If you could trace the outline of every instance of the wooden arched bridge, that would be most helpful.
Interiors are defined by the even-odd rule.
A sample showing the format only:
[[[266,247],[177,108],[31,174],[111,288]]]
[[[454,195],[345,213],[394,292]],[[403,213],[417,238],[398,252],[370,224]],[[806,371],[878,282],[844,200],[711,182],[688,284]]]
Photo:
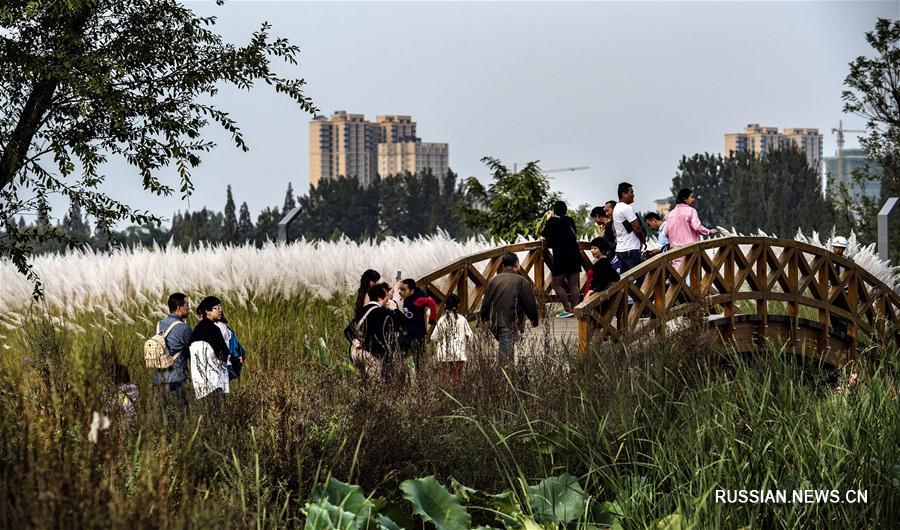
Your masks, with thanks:
[[[576,309],[578,347],[585,352],[594,342],[606,340],[625,341],[650,334],[665,334],[675,325],[706,325],[715,327],[724,341],[735,343],[741,351],[775,342],[788,344],[792,349],[838,364],[855,357],[861,342],[900,344],[900,297],[890,287],[853,262],[828,250],[792,240],[758,237],[725,237],[706,240],[658,255],[622,275],[621,281],[581,302]],[[522,275],[528,277],[541,301],[551,301],[547,251],[540,241],[504,246],[462,258],[421,278],[416,282],[441,305],[448,294],[456,293],[461,299],[460,313],[474,316],[490,279],[501,270],[501,258],[507,251],[519,254]],[[588,243],[581,242],[584,270],[589,269]],[[634,281],[643,278],[640,288]]]

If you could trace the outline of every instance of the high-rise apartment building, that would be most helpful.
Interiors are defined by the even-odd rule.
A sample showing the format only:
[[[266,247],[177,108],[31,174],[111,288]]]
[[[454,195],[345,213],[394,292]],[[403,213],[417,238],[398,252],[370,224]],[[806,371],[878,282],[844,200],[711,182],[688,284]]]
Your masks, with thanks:
[[[440,177],[446,174],[448,167],[448,143],[403,142],[399,143],[378,143],[378,174],[383,176],[407,172],[416,173],[430,169],[433,175]]]
[[[837,193],[838,186],[842,183],[847,187],[852,199],[859,201],[862,194],[876,200],[880,199],[881,191],[880,178],[862,181],[862,190],[854,183],[854,172],[863,171],[874,177],[880,177],[883,172],[880,166],[866,157],[864,149],[850,149],[844,149],[833,157],[825,157],[825,167],[827,184],[832,187],[829,191],[833,194]]]
[[[380,176],[406,172],[414,173],[429,169],[436,175],[444,175],[448,168],[448,143],[423,143],[416,135],[416,123],[412,121],[411,116],[391,115],[378,115],[374,123],[365,120],[363,114],[349,114],[343,111],[337,111],[330,118],[316,117],[310,123],[310,184],[315,187],[323,179],[331,179],[343,176],[357,178],[365,187]]]
[[[375,122],[378,127],[379,134],[378,143],[397,143],[417,140],[416,133],[416,123],[411,120],[411,116],[395,115],[378,115]]]
[[[726,155],[739,151],[750,151],[760,155],[765,154],[771,149],[780,147],[782,141],[782,137],[777,128],[769,127],[760,127],[759,124],[748,124],[742,133],[729,133],[725,134],[725,151]]]
[[[815,128],[784,128],[784,134],[785,140],[792,143],[802,152],[806,155],[808,165],[813,168],[818,168],[823,154],[823,135]]]
[[[805,153],[810,167],[815,168],[819,167],[822,156],[823,135],[813,128],[785,128],[783,134],[774,127],[762,127],[758,124],[752,123],[747,125],[741,133],[725,133],[725,153],[729,156],[732,152],[749,151],[759,155],[763,155],[774,149],[779,149],[792,143]]]
[[[349,114],[344,111],[336,111],[329,120],[319,116],[310,122],[310,183],[317,187],[319,180],[347,176],[356,178],[364,185],[370,184],[377,175],[376,149],[379,131],[373,123],[365,121],[363,114]]]

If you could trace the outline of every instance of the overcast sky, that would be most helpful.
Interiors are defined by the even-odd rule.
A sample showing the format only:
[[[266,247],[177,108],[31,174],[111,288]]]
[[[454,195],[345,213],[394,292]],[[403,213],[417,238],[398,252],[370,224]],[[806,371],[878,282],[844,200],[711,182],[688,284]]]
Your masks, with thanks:
[[[273,24],[273,34],[287,37],[302,48],[298,67],[278,69],[308,81],[307,93],[324,115],[341,109],[373,119],[376,114],[412,114],[423,142],[449,142],[450,167],[462,177],[473,175],[489,180],[480,158],[492,155],[511,165],[539,159],[545,169],[588,165],[590,170],[553,174],[552,184],[573,206],[585,202],[595,205],[615,196],[615,184],[624,179],[636,184],[636,207],[650,210],[653,200],[667,195],[681,154],[723,151],[723,133],[740,131],[749,122],[776,127],[815,127],[824,133],[826,155],[834,154],[836,137],[830,132],[842,117],[846,128],[864,128],[862,118],[843,115],[840,96],[850,60],[871,52],[863,37],[879,17],[900,18],[900,1],[883,2],[513,3],[394,3],[228,2],[222,7],[210,2],[189,2],[199,14],[218,16],[217,28],[230,42],[243,43],[264,19]],[[194,172],[195,192],[188,202],[137,193],[141,180],[126,166],[111,168],[107,192],[167,217],[177,209],[224,208],[226,183],[232,185],[236,202],[247,201],[254,219],[262,207],[281,204],[288,181],[300,192],[308,190],[308,115],[264,85],[247,92],[224,90],[218,102],[237,119],[251,148],[247,154],[234,148],[226,135],[211,127],[210,135],[222,141]],[[178,189],[173,173],[167,179]],[[847,147],[857,145],[851,134]]]

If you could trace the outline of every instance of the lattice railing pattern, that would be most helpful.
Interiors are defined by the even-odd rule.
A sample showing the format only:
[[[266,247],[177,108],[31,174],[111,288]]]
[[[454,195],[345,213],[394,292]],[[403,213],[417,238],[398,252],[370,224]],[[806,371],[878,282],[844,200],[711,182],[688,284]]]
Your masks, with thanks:
[[[579,323],[579,345],[583,352],[593,341],[620,340],[666,332],[666,323],[679,317],[700,320],[712,313],[721,314],[725,322],[718,322],[723,339],[729,340],[740,329],[739,323],[748,313],[741,313],[740,306],[755,303],[755,312],[751,312],[755,340],[764,346],[770,326],[769,302],[785,302],[790,323],[789,340],[808,340],[810,336],[818,354],[832,347],[831,317],[835,316],[846,322],[847,328],[842,347],[855,353],[861,332],[877,341],[893,341],[900,346],[900,297],[881,281],[854,263],[825,249],[792,240],[758,237],[726,237],[711,239],[658,255],[625,274],[619,282],[583,301],[575,310]],[[488,282],[499,272],[501,258],[508,251],[520,256],[521,273],[533,283],[537,293],[552,301],[546,250],[538,240],[504,246],[460,259],[421,278],[416,282],[441,305],[448,294],[455,293],[461,298],[460,313],[468,315],[478,308]],[[591,266],[586,251],[590,244],[581,242],[584,270]],[[780,315],[771,317],[772,322],[784,320]],[[800,318],[803,311],[814,318]],[[634,281],[643,278],[640,288]]]
[[[757,237],[728,237],[708,240],[659,255],[626,273],[621,280],[602,293],[596,293],[577,307],[580,347],[585,350],[595,340],[619,339],[637,334],[665,333],[668,320],[681,316],[702,318],[719,307],[726,322],[720,329],[727,340],[735,331],[739,313],[737,306],[740,301],[753,301],[756,305],[754,324],[761,332],[757,335],[760,342],[765,342],[770,300],[784,302],[792,323],[791,340],[798,340],[801,308],[806,307],[815,316],[819,337],[815,346],[819,354],[829,347],[832,315],[846,323],[846,348],[855,353],[861,331],[876,340],[900,342],[898,323],[900,297],[881,281],[848,259],[821,248],[791,240]],[[638,287],[635,280],[642,277],[644,282]],[[682,260],[677,268],[673,263]]]

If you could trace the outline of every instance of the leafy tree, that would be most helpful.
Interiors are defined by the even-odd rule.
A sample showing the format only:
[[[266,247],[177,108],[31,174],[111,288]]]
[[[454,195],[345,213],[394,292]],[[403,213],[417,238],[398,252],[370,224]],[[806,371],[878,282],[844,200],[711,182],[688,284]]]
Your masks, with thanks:
[[[123,219],[139,224],[161,221],[153,212],[139,211],[97,190],[110,154],[132,165],[144,189],[156,195],[171,195],[175,190],[159,180],[160,170],[174,164],[179,176],[181,194],[192,192],[191,169],[201,163],[200,155],[216,145],[201,132],[212,121],[228,131],[238,149],[248,149],[242,133],[228,113],[215,105],[215,96],[225,85],[248,89],[260,81],[287,95],[305,111],[315,112],[313,104],[302,92],[304,80],[277,76],[270,63],[273,57],[295,66],[299,49],[284,38],[271,38],[269,24],[264,22],[243,47],[230,44],[214,31],[215,17],[199,17],[175,0],[77,0],[57,1],[7,0],[0,5],[0,133],[0,222],[45,203],[48,195],[61,194],[81,205],[102,233]],[[40,295],[40,285],[29,264],[30,242],[43,236],[26,230],[8,234],[0,243],[17,268],[35,282],[35,296]],[[62,232],[52,236],[65,239]]]
[[[676,175],[673,179],[671,188],[672,196],[676,197],[679,190],[683,188],[692,188],[697,199],[696,206],[699,217],[706,222],[726,225],[730,223],[729,213],[731,202],[729,195],[732,181],[732,169],[737,165],[745,165],[752,157],[752,153],[738,152],[732,157],[724,158],[719,154],[696,154],[690,157],[683,156],[679,163]]]
[[[233,243],[237,242],[238,236],[238,224],[235,212],[235,205],[230,184],[229,186],[228,184],[226,193],[227,195],[224,212],[223,231],[223,241],[227,243]]]
[[[340,177],[321,181],[317,187],[310,187],[309,194],[300,198],[301,213],[297,223],[300,232],[309,238],[334,239],[343,235],[357,241],[377,236],[379,231],[378,221],[379,217],[379,194],[383,187],[383,183],[376,182],[367,187],[362,187],[356,178]]]
[[[239,218],[237,226],[237,242],[244,243],[255,239],[255,229],[251,219],[248,207],[246,202],[243,202],[240,208]]]
[[[189,248],[201,242],[205,242],[211,244],[221,242],[223,235],[223,225],[224,215],[204,209],[196,212],[187,212],[181,216],[175,215],[171,230],[171,236],[173,243],[183,248]]]
[[[545,213],[559,197],[557,193],[551,192],[548,179],[540,170],[536,162],[529,162],[521,171],[512,172],[498,160],[490,157],[481,159],[493,173],[493,181],[487,189],[474,177],[467,178],[464,185],[464,202],[461,211],[463,221],[468,228],[479,231],[486,231],[492,236],[509,241],[513,240],[519,235],[534,237],[539,233]]]
[[[127,247],[151,247],[155,244],[161,246],[165,245],[169,238],[170,231],[161,229],[157,224],[149,223],[142,226],[138,226],[134,225],[127,227],[124,231],[111,233],[111,241],[120,246]]]
[[[574,211],[570,210],[567,214],[574,219],[576,226],[578,239],[582,241],[589,241],[596,236],[596,223],[590,218],[591,205],[587,203],[581,203]],[[644,222],[642,216],[640,221]]]
[[[413,219],[418,216],[428,215],[428,212],[417,211],[422,205],[415,204],[416,200],[413,196],[415,192],[415,186],[412,180],[406,174],[397,174],[383,177],[378,184],[379,196],[378,207],[380,211],[379,220],[383,235],[394,236],[411,235],[417,231],[417,223]]]
[[[277,207],[268,207],[261,211],[257,219],[255,235],[255,241],[257,246],[261,246],[267,241],[277,241],[277,235],[278,223],[282,217],[281,210]]]
[[[440,200],[436,202],[432,212],[435,226],[445,231],[452,237],[459,237],[467,235],[461,219],[459,213],[464,204],[464,196],[462,184],[457,182],[458,179],[456,174],[449,169],[441,180]]]
[[[831,204],[821,197],[818,172],[809,167],[805,154],[793,145],[771,151],[762,157],[750,152],[737,152],[728,157],[706,154],[682,158],[672,186],[673,193],[684,187],[692,188],[697,201],[695,205],[702,223],[736,228],[743,233],[755,233],[758,229],[784,237],[793,237],[798,228],[821,231],[830,229],[834,220]]]
[[[845,112],[855,114],[865,118],[868,135],[859,141],[868,158],[876,162],[881,170],[881,202],[861,201],[857,207],[849,201],[844,201],[839,204],[851,214],[843,216],[853,228],[861,232],[867,242],[875,240],[875,219],[881,204],[889,197],[900,197],[900,20],[878,19],[873,31],[866,33],[866,40],[875,52],[874,57],[860,56],[850,63],[850,71],[844,82],[846,87],[842,94]],[[890,249],[893,260],[900,259],[900,238],[894,237]],[[890,230],[893,234],[900,233],[900,216],[895,213]],[[864,170],[853,176],[858,181],[866,177],[869,172]]]
[[[32,252],[39,253],[56,252],[60,252],[64,250],[66,241],[70,241],[61,227],[53,225],[50,215],[50,206],[45,202],[39,202],[37,206],[37,214],[36,223],[33,231],[37,236],[33,238],[33,243]]]

